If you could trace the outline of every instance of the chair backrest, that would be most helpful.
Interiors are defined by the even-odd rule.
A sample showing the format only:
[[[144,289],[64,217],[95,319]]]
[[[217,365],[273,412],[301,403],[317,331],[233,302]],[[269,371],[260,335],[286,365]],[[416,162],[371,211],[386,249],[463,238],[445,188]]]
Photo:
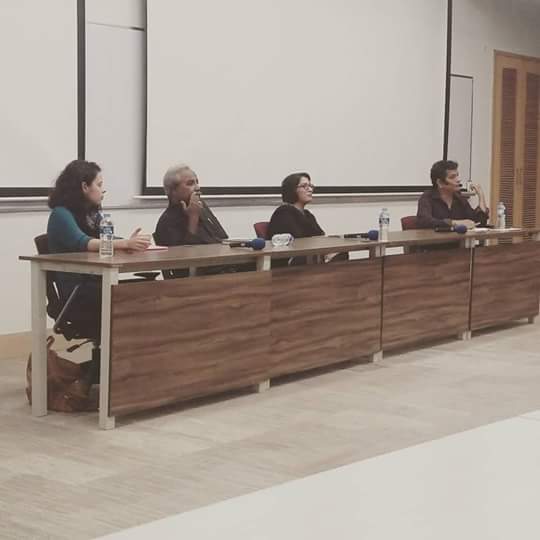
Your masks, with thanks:
[[[46,282],[47,312],[51,318],[56,319],[60,313],[62,308],[62,304],[56,288],[54,284],[53,272],[47,272]],[[48,238],[47,234],[42,234],[34,238],[34,241],[38,254],[43,255],[49,254]]]
[[[402,229],[403,231],[407,230],[418,229],[418,221],[416,216],[406,216],[401,218],[401,223]]]
[[[258,238],[267,239],[268,230],[269,226],[269,222],[258,222],[253,225],[256,235]]]
[[[42,234],[34,238],[34,241],[38,254],[42,255],[50,253],[48,243],[48,235],[46,234]]]

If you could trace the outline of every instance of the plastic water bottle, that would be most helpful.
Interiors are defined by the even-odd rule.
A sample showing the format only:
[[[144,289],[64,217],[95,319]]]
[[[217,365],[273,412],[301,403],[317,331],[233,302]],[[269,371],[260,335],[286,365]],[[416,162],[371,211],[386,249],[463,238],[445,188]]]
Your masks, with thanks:
[[[497,204],[497,211],[496,228],[499,229],[505,229],[506,227],[506,209],[504,204],[502,201]]]
[[[112,257],[114,253],[114,226],[110,214],[103,214],[102,218],[100,222],[100,240],[99,253],[100,257]]]
[[[390,224],[390,216],[389,212],[387,208],[382,208],[382,209],[379,215],[379,241],[388,241],[388,235]]]

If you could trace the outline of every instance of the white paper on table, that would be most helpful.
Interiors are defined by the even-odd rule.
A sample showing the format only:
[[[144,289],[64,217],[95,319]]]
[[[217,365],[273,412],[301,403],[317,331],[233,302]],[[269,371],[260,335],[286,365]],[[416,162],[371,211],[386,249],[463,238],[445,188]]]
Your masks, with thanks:
[[[475,232],[490,232],[488,231],[497,232],[514,231],[518,231],[522,229],[520,228],[492,228],[480,227],[476,227],[472,230]]]

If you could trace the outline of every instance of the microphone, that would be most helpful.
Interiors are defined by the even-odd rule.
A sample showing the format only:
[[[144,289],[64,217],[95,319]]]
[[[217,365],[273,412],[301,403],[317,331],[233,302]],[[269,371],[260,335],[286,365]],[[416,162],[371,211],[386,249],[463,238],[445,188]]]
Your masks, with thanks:
[[[460,225],[450,226],[438,226],[434,228],[435,233],[436,232],[454,232],[460,234],[464,234],[467,232],[467,228],[465,225],[459,224]]]
[[[250,241],[243,241],[229,242],[229,246],[232,248],[251,248],[255,250],[260,250],[264,249],[266,245],[266,241],[261,238],[256,238]]]
[[[343,235],[344,239],[355,238],[368,239],[372,241],[377,241],[379,237],[379,231],[377,230],[370,230],[366,233],[348,233]]]

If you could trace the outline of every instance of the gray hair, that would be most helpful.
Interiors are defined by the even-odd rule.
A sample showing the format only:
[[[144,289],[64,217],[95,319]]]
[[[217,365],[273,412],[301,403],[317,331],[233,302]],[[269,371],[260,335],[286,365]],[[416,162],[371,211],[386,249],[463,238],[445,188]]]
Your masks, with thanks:
[[[187,171],[194,172],[188,165],[184,163],[180,163],[173,166],[169,167],[165,174],[163,178],[163,187],[166,195],[169,197],[171,193],[176,187],[181,179],[183,174]]]

